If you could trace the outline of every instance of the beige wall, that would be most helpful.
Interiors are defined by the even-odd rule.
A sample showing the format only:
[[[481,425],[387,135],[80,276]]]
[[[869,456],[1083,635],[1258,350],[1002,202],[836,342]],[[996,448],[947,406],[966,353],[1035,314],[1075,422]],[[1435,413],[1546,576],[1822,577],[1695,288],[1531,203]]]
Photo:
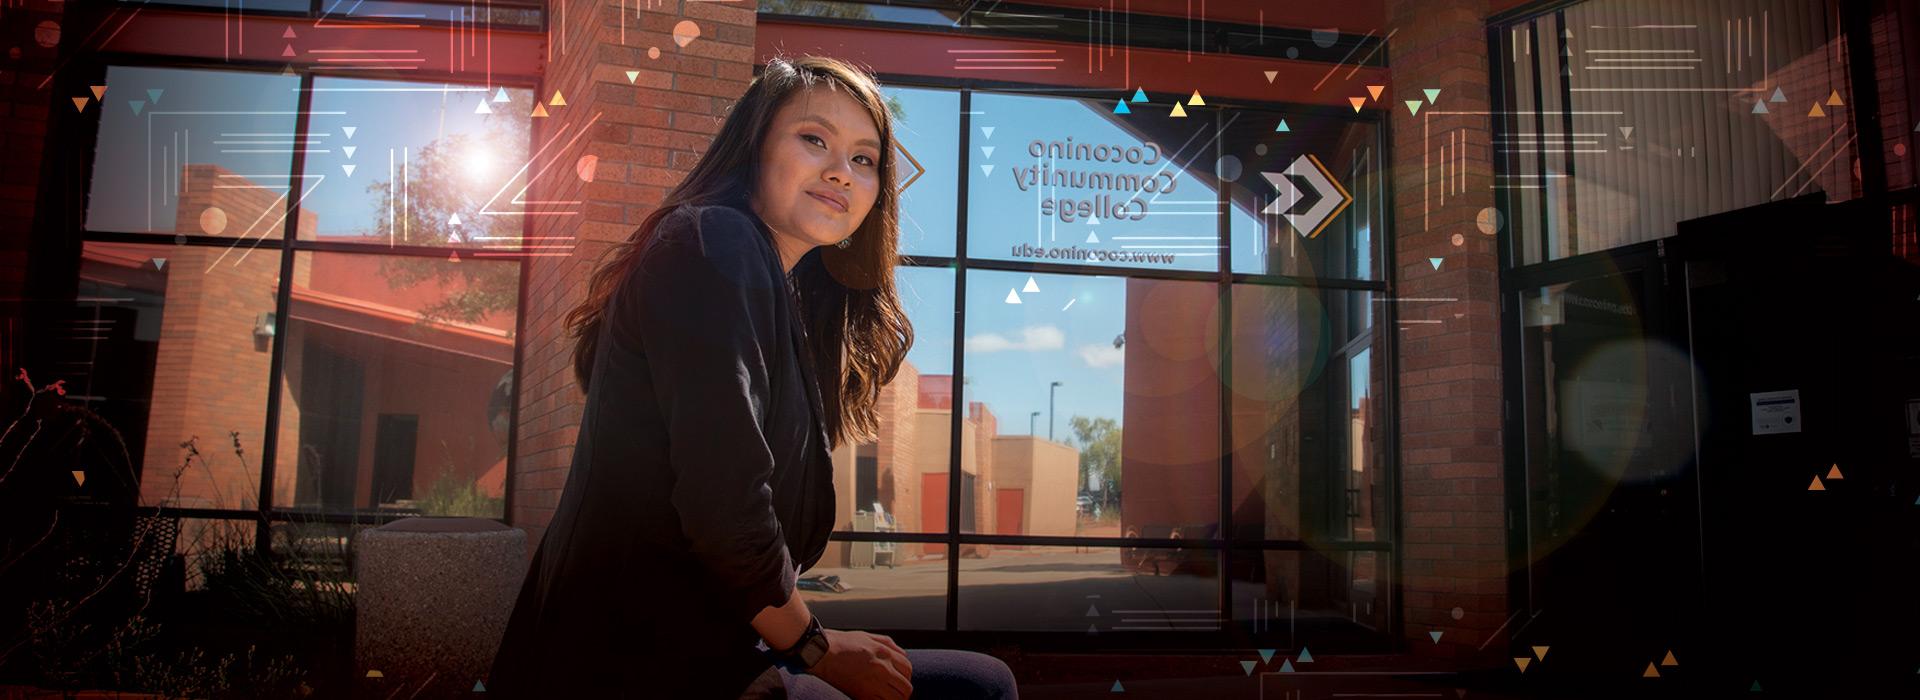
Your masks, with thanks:
[[[1022,532],[1009,534],[1047,535],[1052,536],[1074,535],[1077,531],[1076,505],[1079,450],[1065,444],[1023,435],[994,438],[994,458],[997,474],[993,485],[994,491],[1018,489],[1023,492]],[[995,523],[987,523],[981,529],[986,532],[997,532]]]

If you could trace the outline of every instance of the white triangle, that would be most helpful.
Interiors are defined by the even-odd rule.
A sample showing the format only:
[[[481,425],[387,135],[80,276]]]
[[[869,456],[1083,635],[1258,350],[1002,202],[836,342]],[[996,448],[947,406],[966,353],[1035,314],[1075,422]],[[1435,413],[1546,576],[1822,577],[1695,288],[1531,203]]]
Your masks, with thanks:
[[[1036,279],[1031,275],[1021,291],[1027,293],[1036,293],[1040,291]]]
[[[152,259],[157,269],[163,269],[167,261],[165,258],[154,258]]]
[[[1098,617],[1100,614],[1094,604],[1090,604],[1088,610],[1084,616],[1087,617]]]
[[[992,171],[995,166],[991,164],[984,164],[980,166],[985,176],[990,177]]]
[[[491,114],[492,112],[485,100],[483,100],[478,103],[474,113],[479,114]]]
[[[1622,134],[1623,138],[1631,139],[1632,130],[1633,131],[1635,127],[1631,126],[1623,126],[1618,128]]]
[[[640,71],[626,71],[625,74],[628,79],[630,84],[635,82]]]
[[[996,147],[990,146],[983,146],[981,148],[986,158],[991,158],[994,151]]]
[[[1016,290],[1010,289],[1004,303],[1013,304],[1021,304],[1021,301]]]
[[[347,158],[352,158],[354,154],[357,149],[357,146],[343,146],[342,149],[345,153]]]
[[[346,176],[351,177],[354,171],[357,166],[353,164],[345,164],[342,166]]]
[[[1100,221],[1098,220],[1097,216],[1090,216],[1086,222],[1087,225],[1092,226],[1099,225]]]
[[[451,226],[458,226],[462,224],[462,220],[456,212],[450,218],[448,224]]]
[[[981,127],[981,128],[986,138],[990,139],[993,135],[994,130],[998,127],[986,126]]]
[[[351,139],[357,130],[357,126],[344,126],[343,128],[346,138]]]
[[[1099,243],[1100,241],[1095,233],[1089,230],[1088,236],[1085,242],[1088,243]]]

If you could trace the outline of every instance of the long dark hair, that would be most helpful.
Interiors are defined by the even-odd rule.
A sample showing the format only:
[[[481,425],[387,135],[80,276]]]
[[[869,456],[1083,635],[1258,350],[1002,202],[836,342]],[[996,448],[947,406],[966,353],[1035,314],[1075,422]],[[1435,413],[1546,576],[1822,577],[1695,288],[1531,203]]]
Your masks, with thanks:
[[[825,428],[833,449],[850,439],[868,443],[878,439],[877,403],[882,387],[894,378],[915,335],[901,306],[893,277],[898,258],[898,207],[892,118],[877,82],[866,71],[834,58],[804,56],[771,59],[729,112],[707,151],[686,176],[624,242],[614,244],[590,279],[586,298],[566,315],[567,328],[574,341],[573,373],[583,392],[587,390],[607,305],[662,219],[679,207],[745,202],[754,188],[762,143],[778,109],[791,98],[815,87],[844,91],[867,109],[880,134],[879,187],[875,204],[846,247],[822,246],[811,251],[793,266],[825,410]]]

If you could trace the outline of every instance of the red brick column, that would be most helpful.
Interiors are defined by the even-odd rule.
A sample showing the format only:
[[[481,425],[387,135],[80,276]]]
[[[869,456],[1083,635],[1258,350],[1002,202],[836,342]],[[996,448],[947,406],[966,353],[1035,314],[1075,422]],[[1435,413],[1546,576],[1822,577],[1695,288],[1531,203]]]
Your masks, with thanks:
[[[1505,656],[1502,625],[1508,619],[1506,537],[1501,424],[1501,368],[1496,238],[1480,231],[1475,217],[1493,205],[1486,28],[1487,0],[1387,0],[1388,26],[1398,30],[1389,44],[1393,176],[1396,297],[1453,298],[1453,302],[1397,305],[1402,314],[1443,321],[1437,324],[1405,324],[1399,339],[1405,635],[1415,653],[1461,658],[1483,655],[1490,661]],[[1464,159],[1447,158],[1453,171],[1443,180],[1438,148],[1448,137],[1466,145]],[[1409,99],[1423,102],[1416,116],[1404,105]],[[1425,89],[1440,89],[1437,99],[1427,104]]]
[[[578,212],[573,214],[533,216],[528,236],[567,237],[578,245],[565,257],[531,257],[524,287],[522,358],[519,373],[519,429],[509,522],[528,531],[529,555],[545,533],[569,471],[584,398],[571,373],[571,344],[565,334],[564,315],[583,297],[586,280],[610,241],[625,240],[705,151],[727,108],[743,93],[753,74],[754,5],[670,0],[627,4],[626,13],[615,3],[574,4],[570,13],[553,13],[551,58],[538,97],[547,104],[558,91],[568,104],[546,107],[551,116],[534,120],[533,150],[553,141],[532,169],[558,159],[548,174],[535,182],[526,200],[581,203],[576,205],[540,205],[536,210]],[[683,19],[699,25],[700,36],[682,48],[671,35]],[[584,155],[597,157],[591,183],[579,176],[576,166]],[[537,243],[566,243],[550,237]]]
[[[8,381],[12,381],[14,370],[24,362],[22,356],[27,339],[23,306],[18,300],[24,297],[29,251],[39,192],[45,139],[54,98],[49,86],[42,86],[57,64],[57,44],[64,34],[65,5],[44,0],[32,0],[17,8],[13,2],[0,12],[0,75],[0,148],[5,148],[6,166],[0,169],[0,359]],[[69,115],[74,113],[72,101],[62,98]]]

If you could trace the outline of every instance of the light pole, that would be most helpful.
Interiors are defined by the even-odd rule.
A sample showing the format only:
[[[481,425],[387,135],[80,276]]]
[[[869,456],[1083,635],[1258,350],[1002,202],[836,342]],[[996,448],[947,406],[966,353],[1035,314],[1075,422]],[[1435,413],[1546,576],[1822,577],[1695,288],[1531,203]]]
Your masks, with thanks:
[[[1049,408],[1048,412],[1049,420],[1049,439],[1051,442],[1054,438],[1054,400],[1055,390],[1064,384],[1059,381],[1054,381],[1050,383],[1049,394]]]
[[[1029,432],[1030,436],[1035,434],[1035,429],[1034,425],[1037,420],[1037,416],[1041,415],[1041,412],[1037,411],[1030,412],[1030,428]]]

